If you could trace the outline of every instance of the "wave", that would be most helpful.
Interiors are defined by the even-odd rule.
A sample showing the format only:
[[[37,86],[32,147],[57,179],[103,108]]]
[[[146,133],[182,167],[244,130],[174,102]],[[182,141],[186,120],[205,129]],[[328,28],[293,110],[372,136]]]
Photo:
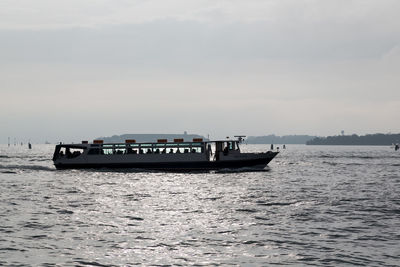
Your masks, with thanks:
[[[18,172],[12,171],[1,171],[0,173],[9,174],[15,174]]]
[[[79,265],[90,266],[95,266],[104,267],[102,266],[106,267],[111,266],[115,266],[117,265],[104,264],[93,261],[76,260],[75,262],[81,264]]]
[[[54,171],[57,169],[53,168],[39,165],[0,165],[0,169],[9,170],[20,170],[24,171],[28,170],[41,171]],[[9,171],[7,172],[11,172],[13,171]]]
[[[397,155],[375,155],[377,156],[365,155],[319,155],[321,156],[316,156],[316,158],[327,159],[399,159],[400,157]]]
[[[264,206],[287,206],[295,204],[297,204],[297,202],[267,202],[259,201],[258,200],[257,205]]]
[[[269,172],[270,170],[270,168],[268,166],[264,168],[256,167],[251,167],[233,168],[226,168],[214,171],[217,173],[229,173],[246,172]]]
[[[240,212],[255,213],[259,211],[257,209],[245,208],[239,208],[241,209],[236,209],[236,211]]]

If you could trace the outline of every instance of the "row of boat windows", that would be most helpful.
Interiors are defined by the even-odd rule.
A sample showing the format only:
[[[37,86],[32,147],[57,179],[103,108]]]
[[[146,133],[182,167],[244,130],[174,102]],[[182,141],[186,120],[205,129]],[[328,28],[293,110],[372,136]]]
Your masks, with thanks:
[[[204,151],[203,147],[179,148],[173,147],[175,148],[153,148],[155,147],[141,148],[136,149],[134,148],[129,148],[123,147],[125,148],[92,148],[88,151],[88,155],[96,155],[100,154],[103,155],[122,154],[120,155],[127,154],[159,154],[176,153],[174,154],[183,153],[203,153]]]

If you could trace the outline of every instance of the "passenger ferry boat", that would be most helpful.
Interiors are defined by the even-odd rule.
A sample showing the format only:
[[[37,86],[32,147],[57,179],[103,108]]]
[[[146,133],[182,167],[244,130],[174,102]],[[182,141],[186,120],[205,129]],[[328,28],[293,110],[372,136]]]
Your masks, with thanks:
[[[246,168],[246,167],[263,169],[279,152],[268,151],[261,153],[242,153],[239,147],[242,137],[237,140],[205,141],[197,137],[190,142],[181,139],[174,139],[173,143],[165,139],[159,139],[154,143],[138,143],[134,140],[126,140],[125,143],[104,143],[103,140],[94,140],[92,144],[87,141],[82,141],[82,144],[62,144],[56,145],[53,157],[54,164],[57,169],[80,168],[133,168],[153,170],[180,171],[193,171]]]

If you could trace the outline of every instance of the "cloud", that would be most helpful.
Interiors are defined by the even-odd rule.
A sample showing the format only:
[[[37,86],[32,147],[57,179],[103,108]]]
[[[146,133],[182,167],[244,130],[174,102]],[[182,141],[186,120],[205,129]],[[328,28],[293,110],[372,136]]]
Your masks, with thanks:
[[[100,28],[80,28],[29,30],[0,30],[0,56],[3,62],[59,62],[79,64],[91,63],[100,64],[156,65],[168,63],[173,68],[175,64],[186,66],[191,62],[196,64],[201,63],[218,61],[237,62],[249,60],[267,60],[314,61],[373,58],[379,58],[386,54],[400,43],[400,32],[393,34],[367,29],[367,25],[359,25],[355,27],[325,23],[308,27],[299,25],[272,27],[266,22],[236,23],[217,25],[206,24],[194,21],[179,21],[170,19],[138,24],[110,26]]]
[[[346,25],[368,23],[373,28],[390,31],[397,29],[397,11],[400,6],[399,2],[395,0],[376,1],[372,0],[329,0],[325,1],[315,0],[251,0],[247,1],[235,0],[222,0],[218,1],[208,0],[128,0],[75,0],[63,1],[41,0],[32,1],[28,0],[15,1],[11,0],[2,0],[0,4],[0,14],[1,18],[0,29],[27,29],[86,27],[100,27],[108,25],[121,25],[147,23],[159,20],[195,21],[214,24],[219,23],[233,23],[238,22],[242,23],[260,21],[266,22],[273,27],[300,27],[329,22]]]

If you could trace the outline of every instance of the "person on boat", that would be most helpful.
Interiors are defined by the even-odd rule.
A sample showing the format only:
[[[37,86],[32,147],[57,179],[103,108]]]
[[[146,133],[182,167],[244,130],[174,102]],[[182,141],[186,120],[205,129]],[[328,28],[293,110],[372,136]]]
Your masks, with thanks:
[[[66,148],[66,155],[69,159],[72,155],[72,154],[69,148]]]
[[[169,152],[169,153],[173,153],[173,149],[171,148]]]
[[[228,155],[228,151],[229,151],[228,145],[223,149],[223,153],[225,156]]]
[[[179,147],[176,152],[177,153],[181,153]]]

